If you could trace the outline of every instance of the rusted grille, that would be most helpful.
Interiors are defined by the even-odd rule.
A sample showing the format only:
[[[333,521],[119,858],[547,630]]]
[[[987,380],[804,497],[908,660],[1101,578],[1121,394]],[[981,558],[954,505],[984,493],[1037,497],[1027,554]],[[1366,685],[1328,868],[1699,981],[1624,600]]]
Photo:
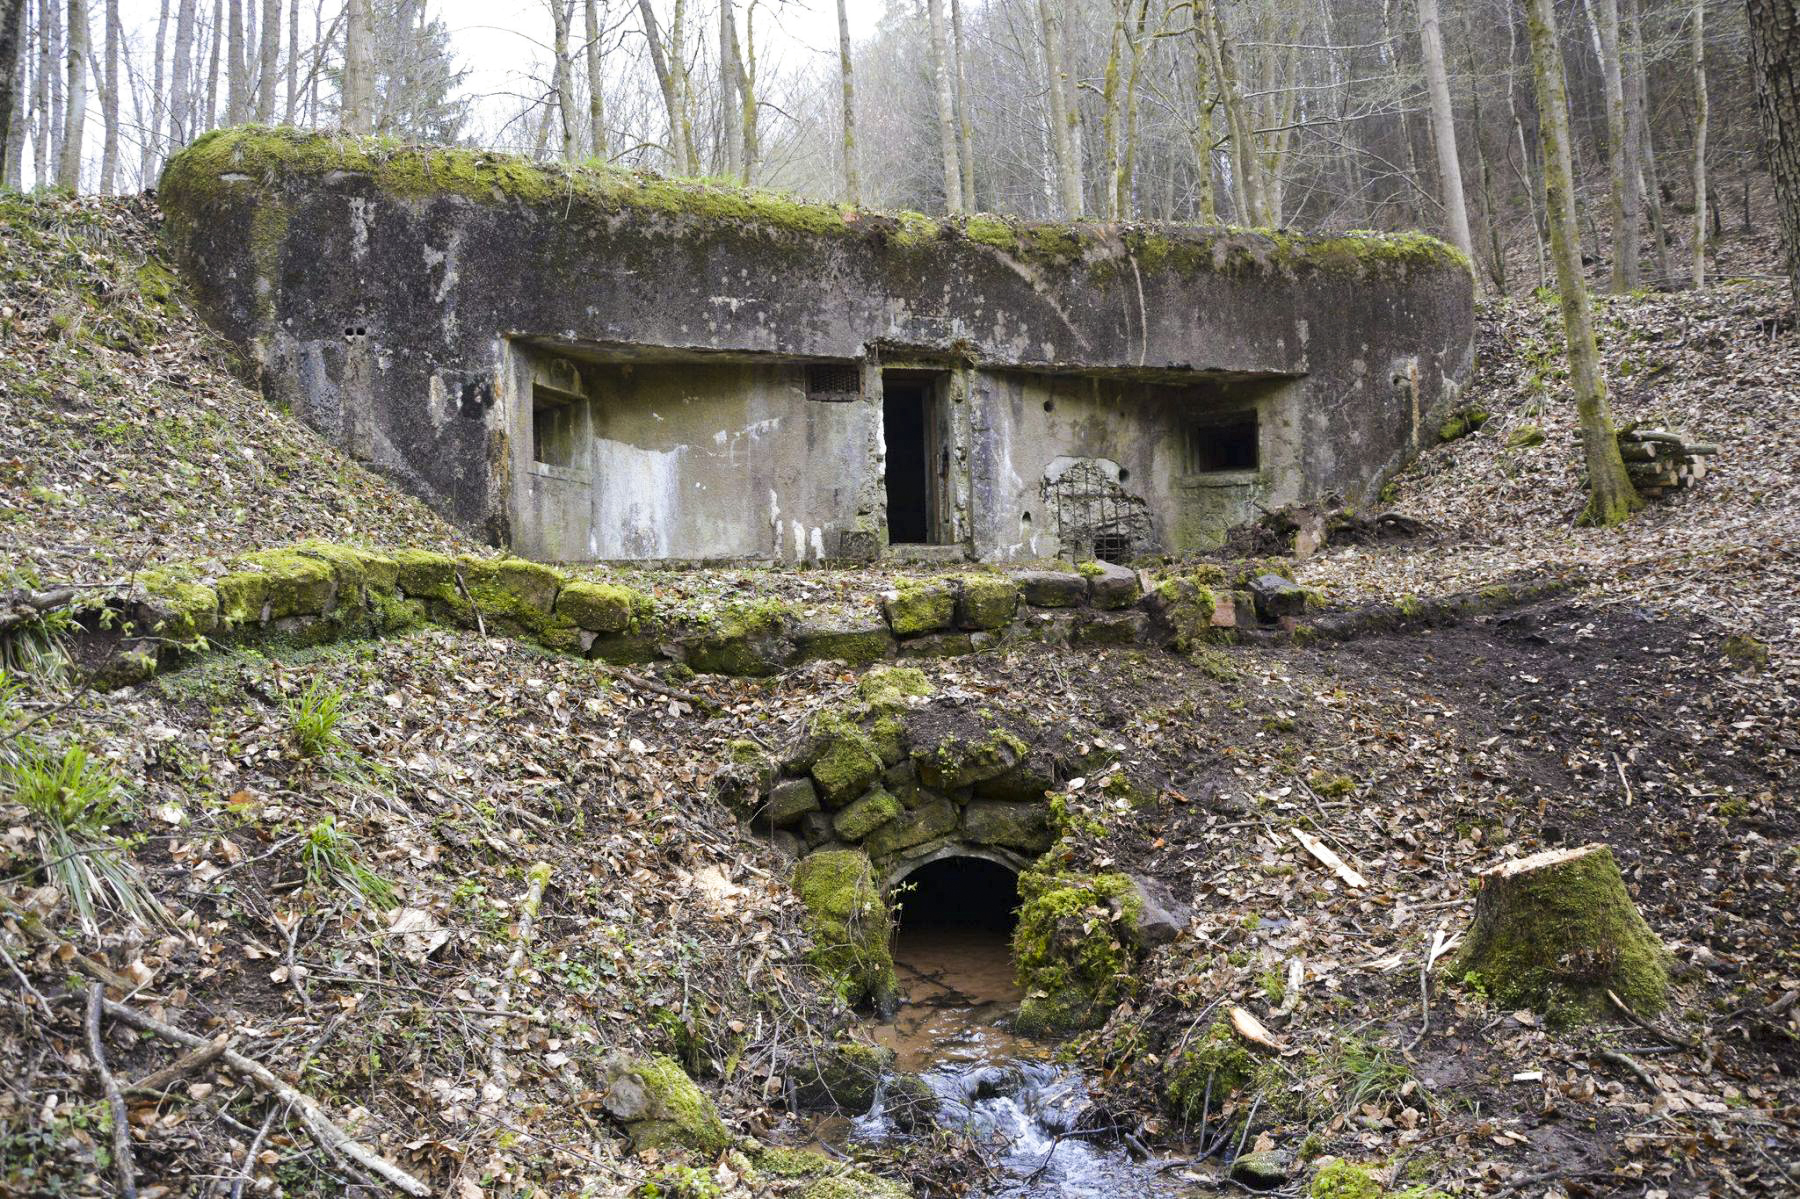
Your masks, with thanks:
[[[1145,501],[1129,493],[1098,460],[1082,459],[1069,465],[1053,478],[1046,477],[1042,485],[1043,496],[1055,520],[1061,555],[1075,561],[1093,558],[1123,565],[1141,552],[1149,537],[1149,519]]]
[[[806,390],[808,399],[825,402],[845,402],[857,400],[861,395],[861,369],[855,364],[826,363],[806,366]]]

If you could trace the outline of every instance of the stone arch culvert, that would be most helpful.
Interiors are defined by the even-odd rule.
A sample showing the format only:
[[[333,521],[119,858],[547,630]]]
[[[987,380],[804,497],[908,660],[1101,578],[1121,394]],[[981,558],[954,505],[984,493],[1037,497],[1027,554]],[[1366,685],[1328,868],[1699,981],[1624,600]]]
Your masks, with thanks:
[[[721,796],[753,832],[796,860],[792,884],[808,910],[813,962],[846,1000],[886,1008],[895,1001],[892,898],[901,883],[951,877],[933,865],[959,861],[1000,866],[1017,876],[1018,917],[1013,939],[1014,962],[1024,995],[1018,1025],[1028,1031],[1064,1031],[1098,1024],[1130,991],[1133,968],[1144,952],[1179,935],[1187,914],[1155,881],[1120,871],[1096,871],[1073,865],[1072,841],[1096,831],[1098,810],[1127,815],[1158,803],[1161,787],[1145,770],[1078,728],[951,697],[938,697],[921,670],[879,666],[863,676],[846,702],[814,712],[794,746],[774,755],[748,740],[733,745],[734,764],[718,777]],[[1087,803],[1071,806],[1066,795],[1077,778]]]

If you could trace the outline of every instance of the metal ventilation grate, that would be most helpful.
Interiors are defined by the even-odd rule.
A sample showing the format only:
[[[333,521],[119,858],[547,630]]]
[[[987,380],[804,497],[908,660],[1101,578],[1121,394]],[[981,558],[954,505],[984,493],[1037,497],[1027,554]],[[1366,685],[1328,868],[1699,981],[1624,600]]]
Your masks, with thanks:
[[[854,364],[826,363],[806,366],[806,393],[809,400],[828,402],[846,402],[860,399],[862,392],[860,367]]]

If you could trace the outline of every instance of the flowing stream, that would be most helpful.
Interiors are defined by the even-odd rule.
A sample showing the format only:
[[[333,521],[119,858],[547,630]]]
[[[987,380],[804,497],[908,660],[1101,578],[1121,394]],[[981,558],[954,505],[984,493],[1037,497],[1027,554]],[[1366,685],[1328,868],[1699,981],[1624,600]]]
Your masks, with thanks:
[[[876,1038],[897,1052],[897,1070],[921,1075],[936,1097],[940,1125],[963,1129],[984,1145],[998,1169],[995,1182],[979,1194],[995,1199],[1176,1195],[1183,1190],[1160,1173],[1158,1160],[1134,1161],[1115,1135],[1072,1135],[1088,1102],[1085,1080],[1076,1068],[1052,1061],[1055,1046],[1010,1033],[1005,1024],[1022,998],[1014,982],[1008,933],[1000,930],[930,925],[901,931],[895,953],[904,1000],[894,1020],[874,1027]],[[886,1101],[878,1100],[871,1113],[852,1122],[851,1137],[878,1140],[897,1135]]]

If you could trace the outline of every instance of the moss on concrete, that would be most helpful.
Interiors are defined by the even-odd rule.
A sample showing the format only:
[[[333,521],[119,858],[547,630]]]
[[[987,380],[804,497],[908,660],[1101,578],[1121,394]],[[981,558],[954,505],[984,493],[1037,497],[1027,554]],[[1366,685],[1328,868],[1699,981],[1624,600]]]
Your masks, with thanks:
[[[239,568],[218,578],[215,585],[222,617],[230,627],[300,616],[320,616],[329,610],[336,588],[333,572],[328,563],[292,550],[266,550],[246,555],[238,561]]]
[[[618,633],[627,630],[640,612],[654,606],[649,598],[621,585],[574,580],[563,585],[557,594],[553,610],[555,614],[588,631],[599,633]]]
[[[867,672],[857,683],[856,694],[864,709],[873,713],[889,713],[904,710],[910,698],[926,698],[933,694],[933,687],[922,671],[913,667],[892,666],[876,668]]]
[[[1005,729],[995,729],[979,740],[947,739],[930,751],[915,750],[913,755],[922,784],[938,790],[951,791],[1005,774],[1029,754],[1029,747],[1019,738]]]
[[[848,1002],[854,1004],[869,1000],[880,1006],[891,1002],[898,989],[889,944],[892,928],[891,915],[877,888],[869,858],[854,850],[822,850],[803,858],[794,871],[793,886],[807,912],[806,926],[814,944],[807,957],[824,975],[830,985]]]
[[[1128,876],[1117,873],[1088,874],[1064,873],[1045,863],[1018,876],[1023,901],[1012,945],[1018,981],[1025,995],[1018,1017],[1018,1027],[1029,1034],[1043,1034],[1098,1026],[1119,1002],[1134,993],[1136,954],[1127,935],[1141,913],[1141,902]]]
[[[185,644],[215,631],[219,622],[219,596],[214,588],[198,581],[198,572],[190,568],[170,567],[144,571],[135,578],[145,597],[139,604],[138,617],[155,636]]]
[[[959,577],[960,601],[959,622],[964,628],[980,630],[999,630],[1012,622],[1016,611],[1019,593],[1017,585],[1007,576],[996,573],[970,573]]]
[[[811,766],[811,774],[828,806],[839,806],[865,791],[880,775],[883,765],[880,750],[870,733],[859,725],[854,716],[841,711],[828,709],[818,714],[813,721],[811,735],[822,741],[822,748]]]
[[[884,601],[884,609],[891,627],[897,636],[910,636],[949,628],[954,620],[956,605],[956,588],[953,580],[936,580],[929,583],[903,579]]]

